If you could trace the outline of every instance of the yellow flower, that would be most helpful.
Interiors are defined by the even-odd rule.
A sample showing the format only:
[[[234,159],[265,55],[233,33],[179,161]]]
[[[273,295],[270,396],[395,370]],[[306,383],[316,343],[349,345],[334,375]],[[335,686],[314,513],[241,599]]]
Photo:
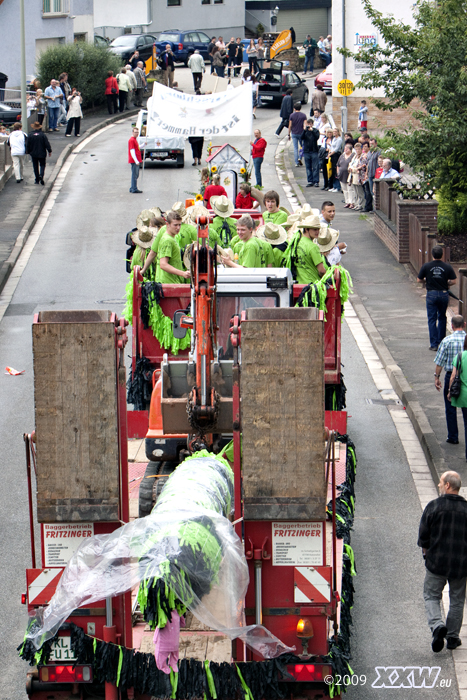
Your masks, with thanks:
[[[200,201],[203,200],[203,195],[199,194],[196,194],[195,199],[196,201]]]
[[[242,175],[246,173],[246,169],[245,168],[241,168],[240,170],[240,174],[242,174]]]
[[[211,171],[212,173],[216,173],[217,171],[217,166],[213,165],[215,166],[212,166]]]

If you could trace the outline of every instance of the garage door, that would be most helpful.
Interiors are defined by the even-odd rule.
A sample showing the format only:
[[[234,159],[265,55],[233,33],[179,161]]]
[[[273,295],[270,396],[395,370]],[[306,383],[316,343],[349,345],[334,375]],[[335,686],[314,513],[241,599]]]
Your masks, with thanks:
[[[294,27],[297,42],[303,42],[308,34],[317,40],[320,35],[326,36],[328,33],[328,8],[317,8],[307,10],[303,9],[297,10],[280,10],[278,14],[277,31],[282,31]]]

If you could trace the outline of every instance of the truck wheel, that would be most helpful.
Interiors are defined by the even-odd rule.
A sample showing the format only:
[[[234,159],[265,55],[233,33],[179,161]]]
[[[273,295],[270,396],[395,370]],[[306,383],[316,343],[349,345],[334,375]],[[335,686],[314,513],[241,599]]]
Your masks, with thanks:
[[[161,480],[155,477],[161,472],[162,462],[149,461],[143,478],[141,481],[139,489],[139,500],[138,517],[142,518],[150,514],[153,506],[153,490],[156,482]]]
[[[156,504],[157,500],[161,493],[163,488],[167,481],[170,475],[175,469],[178,464],[171,462],[162,462],[162,468],[159,476],[155,479],[155,483],[153,485],[152,498],[153,504],[152,508]]]
[[[177,168],[183,168],[184,166],[184,154],[181,154],[183,155],[177,157]]]

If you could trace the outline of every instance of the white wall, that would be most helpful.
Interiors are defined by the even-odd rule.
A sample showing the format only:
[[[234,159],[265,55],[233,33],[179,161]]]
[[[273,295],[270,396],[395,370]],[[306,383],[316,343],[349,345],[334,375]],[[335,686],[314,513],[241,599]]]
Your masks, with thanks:
[[[73,34],[86,34],[86,39],[88,43],[94,43],[94,19],[92,13],[87,15],[77,15],[73,21]]]
[[[94,0],[94,27],[112,26],[121,27],[138,25],[149,21],[148,14],[148,4],[147,0],[117,0]]]
[[[360,0],[333,0],[332,11],[333,74],[333,95],[340,95],[337,91],[337,84],[343,77],[343,57],[336,51],[336,47],[342,47],[342,13],[343,3],[345,3],[345,46],[355,52],[358,48],[355,35],[371,37],[380,44],[382,39],[363,11]],[[372,0],[372,4],[375,9],[387,14],[391,13],[396,19],[404,23],[413,25],[412,4],[409,0],[393,0],[389,3],[385,0]],[[360,76],[355,72],[355,63],[354,59],[346,58],[347,78],[355,84],[360,80]],[[354,91],[353,96],[357,97],[370,95],[368,91],[359,89]],[[384,96],[383,88],[371,91],[371,95],[378,97]]]

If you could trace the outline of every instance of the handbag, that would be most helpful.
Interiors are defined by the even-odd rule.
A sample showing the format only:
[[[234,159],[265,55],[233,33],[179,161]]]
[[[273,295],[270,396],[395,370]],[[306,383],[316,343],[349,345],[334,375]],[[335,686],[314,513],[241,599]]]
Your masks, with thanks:
[[[456,371],[456,375],[450,386],[449,391],[451,397],[456,398],[460,397],[461,389],[461,376],[460,378],[461,370],[462,356],[462,352],[459,352],[457,358],[458,362],[457,363]]]

